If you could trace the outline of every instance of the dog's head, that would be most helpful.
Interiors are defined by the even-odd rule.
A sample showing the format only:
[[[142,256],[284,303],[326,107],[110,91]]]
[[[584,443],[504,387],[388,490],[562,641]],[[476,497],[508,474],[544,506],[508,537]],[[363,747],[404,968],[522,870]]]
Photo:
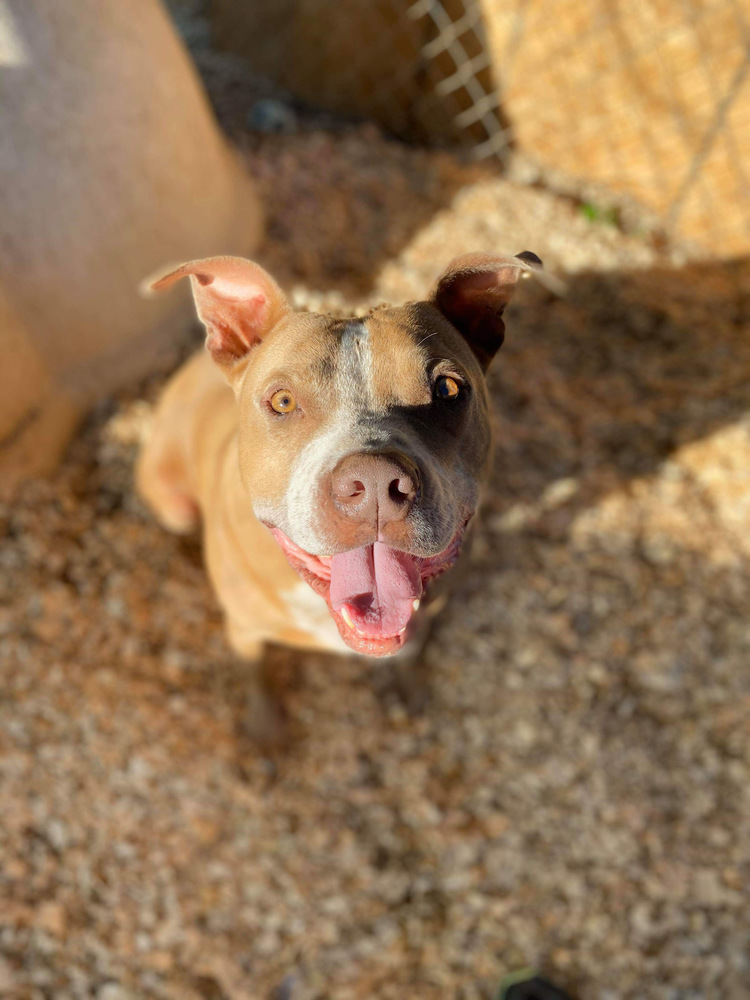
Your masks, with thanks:
[[[377,310],[363,318],[341,319],[294,311],[272,278],[260,266],[240,258],[220,257],[188,263],[153,283],[156,291],[190,275],[198,314],[207,329],[207,347],[237,396],[239,408],[239,456],[242,481],[251,497],[256,516],[270,528],[292,566],[325,599],[345,641],[354,650],[376,656],[396,652],[407,638],[409,622],[428,582],[455,562],[466,526],[474,513],[491,443],[485,371],[504,339],[503,311],[520,277],[542,265],[535,255],[526,251],[513,258],[471,253],[451,262],[428,300]]]

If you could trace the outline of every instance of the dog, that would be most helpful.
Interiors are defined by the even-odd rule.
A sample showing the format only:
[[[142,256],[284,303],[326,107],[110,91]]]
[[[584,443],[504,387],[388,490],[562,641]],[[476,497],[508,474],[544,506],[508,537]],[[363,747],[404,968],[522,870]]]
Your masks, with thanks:
[[[241,657],[258,663],[265,643],[382,657],[398,653],[419,634],[420,607],[438,579],[456,563],[488,469],[491,442],[489,403],[485,374],[504,337],[503,312],[519,279],[541,268],[538,256],[526,251],[512,258],[470,253],[449,264],[428,300],[375,309],[366,317],[342,319],[293,310],[273,278],[257,264],[237,257],[218,257],[186,263],[150,284],[158,292],[189,276],[199,318],[205,326],[207,351],[190,358],[169,382],[156,409],[152,433],[140,456],[136,472],[139,491],[164,525],[175,532],[192,532],[202,519],[207,570],[225,614],[230,644]]]

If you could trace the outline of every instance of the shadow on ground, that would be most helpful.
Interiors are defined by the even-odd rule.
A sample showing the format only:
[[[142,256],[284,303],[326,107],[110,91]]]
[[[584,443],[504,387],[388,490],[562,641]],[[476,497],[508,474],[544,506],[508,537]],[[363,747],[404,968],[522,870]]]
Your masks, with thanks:
[[[657,267],[620,273],[581,272],[569,278],[566,296],[559,300],[537,288],[522,305],[512,307],[508,322],[510,333],[491,377],[499,420],[496,472],[491,493],[496,508],[515,501],[535,503],[552,481],[572,476],[580,480],[575,507],[594,499],[610,480],[620,486],[630,478],[650,475],[680,447],[747,418],[750,401],[750,260],[696,263],[679,268]],[[563,527],[559,509],[553,519]]]

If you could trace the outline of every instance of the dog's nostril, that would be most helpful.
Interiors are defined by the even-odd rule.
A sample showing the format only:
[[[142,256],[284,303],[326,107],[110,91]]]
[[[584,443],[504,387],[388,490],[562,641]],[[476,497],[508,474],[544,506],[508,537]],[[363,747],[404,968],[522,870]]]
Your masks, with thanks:
[[[347,505],[355,505],[363,501],[367,495],[367,487],[362,480],[344,479],[334,483],[333,489],[335,498],[339,503]]]
[[[413,495],[413,485],[408,478],[398,478],[392,480],[389,485],[388,491],[390,499],[395,502],[401,504],[410,499]]]

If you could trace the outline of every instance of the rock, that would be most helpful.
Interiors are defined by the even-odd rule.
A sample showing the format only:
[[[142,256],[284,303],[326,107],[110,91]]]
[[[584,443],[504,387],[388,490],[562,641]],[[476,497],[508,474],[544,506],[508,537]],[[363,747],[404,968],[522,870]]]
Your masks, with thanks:
[[[293,133],[298,127],[297,120],[294,110],[288,105],[278,100],[269,98],[257,102],[247,114],[247,125],[253,131],[265,133]]]
[[[113,982],[109,982],[104,984],[97,990],[96,995],[97,1000],[136,1000],[136,995],[128,989],[117,983]]]

